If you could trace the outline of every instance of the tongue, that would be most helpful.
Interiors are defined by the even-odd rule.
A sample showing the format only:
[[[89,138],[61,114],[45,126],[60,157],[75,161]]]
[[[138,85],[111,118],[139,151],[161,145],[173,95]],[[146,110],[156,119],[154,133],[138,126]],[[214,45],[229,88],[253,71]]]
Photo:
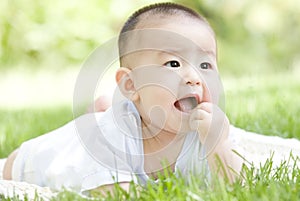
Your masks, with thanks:
[[[194,108],[197,106],[197,102],[196,98],[192,97],[187,97],[189,98],[184,98],[179,100],[175,102],[175,107],[179,110],[183,112],[189,112]]]

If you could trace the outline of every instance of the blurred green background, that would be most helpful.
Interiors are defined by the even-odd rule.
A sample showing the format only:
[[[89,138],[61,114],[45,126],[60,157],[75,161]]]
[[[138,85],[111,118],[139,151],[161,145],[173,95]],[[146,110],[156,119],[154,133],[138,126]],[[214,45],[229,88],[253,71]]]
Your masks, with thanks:
[[[0,0],[0,37],[1,41],[0,56],[0,70],[24,68],[40,69],[41,68],[53,70],[67,68],[78,67],[92,50],[118,33],[123,23],[130,14],[141,6],[158,1],[142,0],[96,0],[80,1],[68,0],[60,1],[56,0],[52,1],[40,0],[35,1],[25,0]],[[195,0],[174,0],[197,10],[205,16],[212,25],[216,32],[219,46],[219,65],[223,73],[239,75],[244,73],[280,71],[299,67],[300,59],[300,0],[211,0],[207,1]]]

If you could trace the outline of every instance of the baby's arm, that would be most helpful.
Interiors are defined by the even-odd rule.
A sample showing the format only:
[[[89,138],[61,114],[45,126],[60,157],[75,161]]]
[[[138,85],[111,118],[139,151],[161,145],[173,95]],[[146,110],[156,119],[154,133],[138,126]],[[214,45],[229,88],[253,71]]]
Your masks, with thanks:
[[[191,116],[191,127],[198,131],[200,140],[205,148],[207,156],[208,161],[210,168],[213,172],[228,178],[232,183],[240,173],[243,161],[241,157],[234,152],[235,148],[232,142],[228,137],[229,133],[229,120],[221,109],[217,106],[211,103],[205,102],[198,105],[194,111]]]

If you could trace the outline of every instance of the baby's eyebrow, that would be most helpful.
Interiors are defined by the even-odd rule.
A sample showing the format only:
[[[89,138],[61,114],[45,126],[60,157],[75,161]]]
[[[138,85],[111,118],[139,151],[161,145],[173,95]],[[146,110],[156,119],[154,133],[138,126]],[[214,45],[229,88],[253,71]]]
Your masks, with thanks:
[[[216,53],[214,51],[208,50],[204,50],[201,52],[205,52],[207,54],[212,56],[216,56]]]
[[[211,50],[205,50],[202,48],[198,48],[194,50],[192,49],[194,48],[181,48],[175,47],[177,48],[169,48],[163,49],[162,48],[161,53],[166,53],[170,54],[179,55],[179,56],[183,54],[181,53],[185,53],[185,54],[191,51],[194,51],[200,53],[198,54],[203,54],[212,56],[216,56],[216,55],[215,51]]]
[[[163,48],[159,50],[161,53],[166,53],[179,54],[180,56],[180,53],[184,50],[181,48]]]

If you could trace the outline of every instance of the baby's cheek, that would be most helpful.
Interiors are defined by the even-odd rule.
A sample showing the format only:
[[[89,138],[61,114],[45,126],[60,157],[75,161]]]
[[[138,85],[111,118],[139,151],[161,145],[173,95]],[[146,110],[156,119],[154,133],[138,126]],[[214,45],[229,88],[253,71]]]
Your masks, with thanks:
[[[203,86],[204,91],[203,102],[210,102],[217,105],[219,104],[220,96],[223,92],[223,87],[221,81],[216,73],[212,73],[212,74],[205,76],[205,80],[204,87]]]
[[[176,100],[174,96],[170,91],[165,89],[165,88],[158,86],[152,86],[150,90],[147,90],[145,95],[143,99],[144,99],[144,103],[146,103],[147,107],[151,109],[152,108],[156,108],[156,110],[160,110],[167,114],[171,111],[170,110],[172,107],[174,100]]]
[[[203,97],[202,102],[212,102],[212,93],[211,95],[210,91],[206,85],[204,85],[203,88]]]

